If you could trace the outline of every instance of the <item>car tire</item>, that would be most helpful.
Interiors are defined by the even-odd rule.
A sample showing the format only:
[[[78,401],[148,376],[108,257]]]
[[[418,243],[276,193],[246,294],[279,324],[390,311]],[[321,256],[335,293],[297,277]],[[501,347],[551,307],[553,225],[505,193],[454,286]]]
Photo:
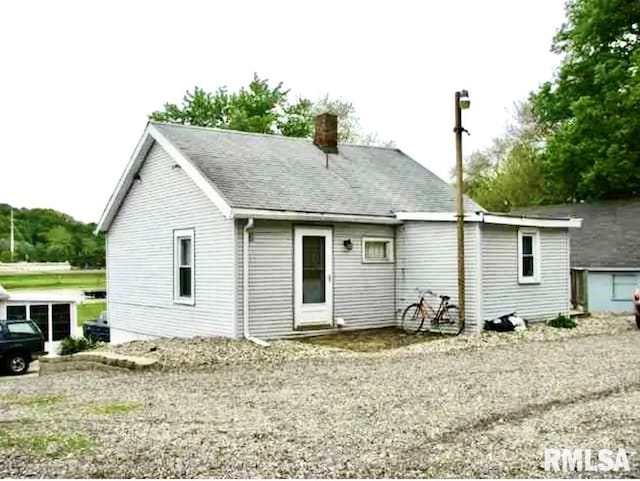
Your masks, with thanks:
[[[25,374],[28,370],[30,362],[28,357],[24,353],[18,352],[8,354],[5,363],[5,367],[8,373],[12,375],[20,375]]]

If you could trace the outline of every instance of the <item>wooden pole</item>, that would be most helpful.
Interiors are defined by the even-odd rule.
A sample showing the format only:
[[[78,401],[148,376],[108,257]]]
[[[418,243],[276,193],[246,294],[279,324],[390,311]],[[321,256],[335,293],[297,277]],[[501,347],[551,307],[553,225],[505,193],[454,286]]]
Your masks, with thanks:
[[[463,129],[461,123],[461,109],[460,102],[461,92],[455,92],[455,123],[456,157],[456,200],[457,222],[457,256],[458,278],[458,303],[460,319],[461,322],[465,320],[465,267],[464,232],[463,175],[462,150],[462,135]]]

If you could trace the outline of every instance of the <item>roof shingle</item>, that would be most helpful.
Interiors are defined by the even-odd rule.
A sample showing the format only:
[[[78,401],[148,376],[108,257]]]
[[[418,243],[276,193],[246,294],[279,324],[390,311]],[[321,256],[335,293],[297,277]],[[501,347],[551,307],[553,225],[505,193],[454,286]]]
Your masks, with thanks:
[[[308,140],[274,135],[266,135],[153,122],[154,126],[200,170],[221,192],[231,206],[237,208],[257,208],[270,210],[379,216],[392,216],[394,212],[409,211],[440,212],[455,212],[455,192],[452,186],[397,149],[350,145],[340,145],[338,154],[325,154]],[[465,197],[465,211],[481,211],[482,207]]]
[[[588,204],[573,204],[533,207],[518,210],[522,213],[527,214],[563,217],[573,216],[583,218],[582,229],[571,230],[571,267],[598,268],[640,268],[640,199],[609,201]]]

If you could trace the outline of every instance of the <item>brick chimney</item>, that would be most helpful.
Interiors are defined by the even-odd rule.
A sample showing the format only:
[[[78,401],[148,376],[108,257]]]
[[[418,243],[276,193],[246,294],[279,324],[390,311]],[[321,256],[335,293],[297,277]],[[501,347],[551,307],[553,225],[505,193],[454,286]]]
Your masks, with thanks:
[[[326,153],[338,153],[337,140],[338,135],[337,130],[337,116],[329,113],[323,113],[315,117],[315,127],[314,144]]]

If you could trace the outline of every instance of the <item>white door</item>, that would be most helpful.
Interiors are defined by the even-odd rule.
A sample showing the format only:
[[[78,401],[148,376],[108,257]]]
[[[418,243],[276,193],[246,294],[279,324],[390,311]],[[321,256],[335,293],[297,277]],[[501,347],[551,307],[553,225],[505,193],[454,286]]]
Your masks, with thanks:
[[[332,253],[332,229],[323,227],[296,227],[294,233],[294,278],[295,310],[294,314],[296,326],[333,324],[333,305],[332,268],[333,264]]]

